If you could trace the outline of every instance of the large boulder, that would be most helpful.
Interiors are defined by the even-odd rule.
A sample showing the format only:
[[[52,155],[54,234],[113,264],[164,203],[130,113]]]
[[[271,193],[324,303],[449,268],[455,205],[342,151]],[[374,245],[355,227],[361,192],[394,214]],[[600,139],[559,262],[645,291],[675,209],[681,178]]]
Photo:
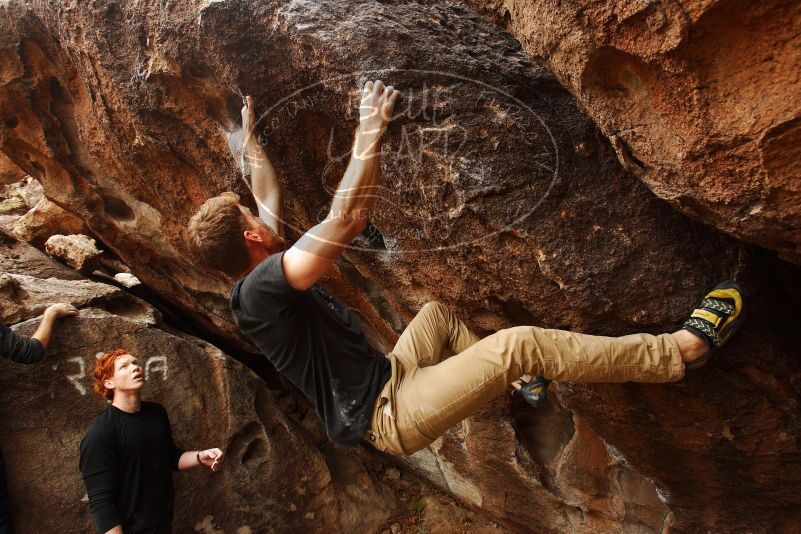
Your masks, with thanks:
[[[19,238],[36,246],[42,248],[49,237],[55,234],[85,234],[89,232],[82,220],[45,198],[41,184],[29,175],[20,180],[0,186],[0,228],[11,232]]]
[[[801,87],[801,3],[794,0],[771,0],[755,2],[744,0],[660,2],[641,0],[608,2],[545,0],[469,0],[516,36],[530,56],[549,67],[572,93],[612,143],[621,162],[657,194],[685,213],[738,237],[780,252],[785,259],[801,264],[801,109],[797,103]]]
[[[265,3],[253,1],[158,5],[128,3],[10,2],[0,9],[0,150],[43,183],[48,198],[84,219],[91,230],[147,286],[177,307],[201,330],[243,347],[228,310],[224,286],[196,267],[184,242],[184,223],[206,198],[228,189],[248,197],[239,159],[241,93],[254,95],[259,104],[260,128],[285,190],[288,227],[293,238],[321,218],[347,162],[358,102],[357,82],[379,76],[403,91],[398,118],[388,131],[382,163],[382,189],[369,231],[344,256],[325,283],[354,308],[377,346],[388,351],[406,323],[427,299],[443,300],[479,334],[523,323],[609,335],[675,329],[704,292],[722,278],[735,278],[750,289],[752,318],[732,345],[710,367],[675,385],[557,386],[554,391],[565,405],[533,416],[523,407],[499,400],[408,461],[433,482],[517,531],[659,531],[668,525],[687,530],[799,527],[801,498],[793,482],[801,478],[797,397],[801,364],[797,356],[800,269],[679,214],[618,163],[616,151],[551,73],[531,62],[512,36],[455,1],[441,4],[344,1]],[[775,440],[756,430],[761,423]]]

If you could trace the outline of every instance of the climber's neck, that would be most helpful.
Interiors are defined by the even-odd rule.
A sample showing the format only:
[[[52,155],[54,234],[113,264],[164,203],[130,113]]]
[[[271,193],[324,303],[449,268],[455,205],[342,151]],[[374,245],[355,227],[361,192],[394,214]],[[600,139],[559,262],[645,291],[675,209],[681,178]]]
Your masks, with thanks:
[[[250,260],[247,268],[240,274],[240,278],[245,276],[248,274],[263,261],[271,255],[265,248],[261,247],[262,248],[253,247],[253,251],[249,246],[249,254]]]

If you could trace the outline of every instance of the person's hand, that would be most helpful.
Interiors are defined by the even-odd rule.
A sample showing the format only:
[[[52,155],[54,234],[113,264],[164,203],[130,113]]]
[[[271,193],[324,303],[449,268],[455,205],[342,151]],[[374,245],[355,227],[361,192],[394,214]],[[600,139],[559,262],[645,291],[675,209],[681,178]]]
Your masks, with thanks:
[[[221,467],[223,460],[223,452],[218,448],[206,449],[208,450],[199,451],[198,458],[201,464],[208,466],[213,471],[218,471]]]
[[[78,309],[71,305],[66,303],[59,303],[50,306],[45,310],[43,315],[46,317],[49,317],[53,319],[59,319],[65,317],[78,315]]]
[[[395,90],[393,86],[385,86],[381,80],[366,82],[361,91],[360,114],[360,132],[364,135],[373,135],[380,137],[393,117],[394,106],[400,92]]]
[[[255,107],[252,96],[246,96],[245,98],[244,105],[241,111],[244,139],[244,147],[247,148],[258,143],[257,139],[258,135],[255,131],[255,125],[256,121],[255,112]]]

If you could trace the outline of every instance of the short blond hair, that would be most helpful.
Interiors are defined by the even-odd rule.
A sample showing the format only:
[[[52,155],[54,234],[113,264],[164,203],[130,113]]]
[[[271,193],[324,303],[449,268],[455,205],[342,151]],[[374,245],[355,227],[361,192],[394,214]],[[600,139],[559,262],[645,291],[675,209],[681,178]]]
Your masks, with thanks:
[[[224,193],[206,201],[192,217],[188,224],[189,245],[200,263],[209,270],[224,274],[231,278],[237,278],[249,265],[249,256],[243,232],[249,229],[249,225],[238,203],[238,196],[232,193]]]

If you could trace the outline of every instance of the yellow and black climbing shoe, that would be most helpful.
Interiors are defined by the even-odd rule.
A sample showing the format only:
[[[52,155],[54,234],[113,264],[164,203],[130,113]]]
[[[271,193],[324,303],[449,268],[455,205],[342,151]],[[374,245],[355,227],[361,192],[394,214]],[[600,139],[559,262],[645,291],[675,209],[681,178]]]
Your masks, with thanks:
[[[704,365],[711,357],[734,333],[741,326],[743,318],[744,300],[742,289],[733,281],[724,281],[715,286],[702,300],[699,306],[692,312],[691,317],[682,324],[682,328],[687,330],[706,341],[709,347],[706,353],[696,360],[685,364],[687,370],[697,369]]]

